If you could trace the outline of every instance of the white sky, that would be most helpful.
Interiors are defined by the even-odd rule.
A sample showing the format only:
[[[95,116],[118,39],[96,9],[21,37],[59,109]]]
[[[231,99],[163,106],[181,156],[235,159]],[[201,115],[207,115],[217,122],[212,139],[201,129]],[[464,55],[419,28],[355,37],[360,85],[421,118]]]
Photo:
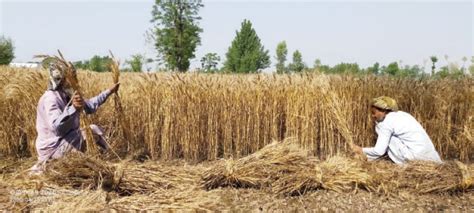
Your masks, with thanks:
[[[363,67],[369,66],[376,62],[387,64],[394,61],[402,61],[403,65],[423,65],[432,54],[438,56],[441,65],[446,64],[444,56],[448,54],[448,60],[462,65],[461,57],[466,56],[470,59],[473,54],[474,21],[472,1],[345,1],[205,1],[200,13],[202,19],[199,24],[203,29],[201,44],[197,49],[196,58],[192,60],[191,68],[200,67],[199,59],[208,52],[216,52],[225,61],[225,55],[243,19],[250,19],[265,47],[270,50],[273,70],[275,49],[278,42],[285,40],[289,48],[288,61],[296,48],[302,53],[304,61],[311,67],[317,57],[325,64],[334,65],[341,62],[356,62]],[[13,39],[15,47],[15,62],[23,62],[31,60],[34,54],[55,54],[56,49],[60,49],[68,59],[72,61],[90,59],[94,54],[107,55],[110,48],[122,61],[139,52],[154,58],[153,45],[145,42],[145,31],[151,27],[151,12],[154,1],[50,1],[0,0],[0,33]]]

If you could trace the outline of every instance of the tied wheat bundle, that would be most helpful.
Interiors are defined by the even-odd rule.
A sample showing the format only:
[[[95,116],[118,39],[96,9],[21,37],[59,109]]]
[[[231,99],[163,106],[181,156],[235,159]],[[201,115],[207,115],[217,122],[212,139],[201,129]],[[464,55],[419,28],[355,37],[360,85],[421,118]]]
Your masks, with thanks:
[[[39,206],[35,208],[35,211],[42,212],[88,212],[107,211],[107,192],[100,190],[89,191],[89,190],[79,192],[66,194],[62,195],[56,199],[52,199],[48,205],[45,205],[44,202]]]
[[[300,148],[293,139],[287,139],[282,142],[274,142],[266,146],[260,150],[246,157],[236,160],[226,160],[219,163],[207,171],[203,175],[201,185],[208,190],[220,187],[251,188],[261,188],[270,186],[273,182],[277,180],[283,175],[292,174],[300,170],[304,170],[311,167],[317,159],[309,157],[308,152]]]
[[[440,164],[432,162],[414,161],[402,166],[396,165],[388,161],[366,162],[355,159],[337,156],[329,159],[316,165],[311,169],[299,171],[293,175],[285,176],[276,181],[272,186],[273,191],[278,194],[285,196],[295,196],[302,195],[310,191],[325,189],[340,192],[348,192],[358,189],[362,189],[381,194],[394,195],[404,192],[409,192],[417,194],[434,193],[453,193],[471,190],[474,188],[472,175],[473,169],[473,165],[466,165],[460,162],[447,162]]]
[[[262,188],[267,187],[277,194],[285,196],[303,195],[308,192],[322,189],[340,192],[349,192],[359,189],[385,194],[397,194],[401,192],[409,192],[422,194],[427,193],[454,193],[473,189],[472,165],[466,165],[460,162],[447,162],[440,164],[432,162],[412,161],[406,165],[400,166],[385,160],[372,162],[341,156],[335,156],[321,162],[309,157],[306,152],[290,140],[279,143],[275,142],[266,146],[253,154],[238,160],[223,160],[203,174],[201,186],[208,190],[220,187],[249,188]]]
[[[66,157],[52,161],[48,164],[45,175],[48,182],[52,182],[63,187],[79,189],[92,189],[101,188],[108,191],[115,191],[122,195],[141,194],[147,194],[152,193],[158,190],[164,190],[174,188],[179,188],[181,184],[188,184],[195,180],[197,176],[186,170],[176,168],[169,166],[164,166],[154,163],[147,163],[138,165],[130,162],[124,161],[113,165],[96,158],[87,156],[81,153],[75,152],[67,155]]]
[[[56,183],[58,185],[70,188],[86,189],[88,188],[92,189],[99,188],[109,189],[113,187],[114,168],[103,161],[95,158],[86,156],[82,153],[77,152],[73,152],[60,159],[53,160],[47,164],[45,175],[49,181]]]
[[[115,190],[121,194],[125,195],[138,194],[144,194],[151,193],[158,190],[169,189],[175,187],[172,182],[170,173],[173,173],[169,169],[169,167],[163,167],[159,165],[143,164],[145,165],[133,165],[129,163],[121,163],[116,165],[116,169],[114,181],[115,186]]]
[[[371,188],[375,189],[379,183],[383,187],[379,187],[386,193],[397,193],[401,191],[409,191],[420,194],[431,193],[454,193],[469,190],[473,188],[472,179],[470,175],[473,171],[469,171],[469,166],[457,161],[450,161],[439,164],[433,162],[413,161],[402,167],[393,165],[378,166],[375,164],[371,166],[376,166],[375,172],[383,175],[374,175],[373,180],[374,186]],[[386,171],[381,171],[383,169]]]
[[[305,194],[305,192],[323,189],[339,192],[349,192],[359,188],[367,188],[371,182],[371,178],[367,171],[362,166],[363,162],[340,156],[335,156],[315,165],[311,168],[307,170],[299,170],[296,174],[284,176],[276,181],[272,186],[272,190],[277,194],[288,196],[293,196]]]

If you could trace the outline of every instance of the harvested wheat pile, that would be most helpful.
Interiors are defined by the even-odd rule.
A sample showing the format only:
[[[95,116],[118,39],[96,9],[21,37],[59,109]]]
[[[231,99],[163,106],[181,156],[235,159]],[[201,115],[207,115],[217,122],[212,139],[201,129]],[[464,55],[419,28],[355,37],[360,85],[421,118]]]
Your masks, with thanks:
[[[419,194],[430,193],[452,193],[469,191],[474,189],[473,180],[473,165],[467,165],[456,161],[439,164],[435,163],[414,161],[404,166],[399,166],[386,161],[368,162],[340,156],[333,157],[321,162],[312,157],[291,139],[280,142],[275,142],[266,146],[253,154],[237,160],[227,160],[219,162],[208,170],[195,172],[183,165],[179,166],[166,166],[161,164],[151,163],[138,164],[125,161],[114,165],[80,154],[72,154],[62,159],[49,162],[46,174],[47,182],[71,188],[102,188],[115,191],[122,195],[141,194],[148,194],[165,190],[185,190],[188,186],[198,185],[201,176],[200,186],[207,190],[223,187],[269,189],[277,194],[285,196],[295,196],[322,189],[340,192],[349,192],[360,189],[381,194],[398,194],[402,192],[407,192]]]
[[[158,190],[179,189],[183,186],[188,186],[198,181],[199,175],[195,173],[190,171],[190,167],[184,166],[174,166],[159,164],[155,162],[151,163],[137,164],[126,162],[124,163],[116,164],[116,169],[114,183],[116,191],[122,194],[146,194],[154,192]]]
[[[47,167],[46,174],[47,181],[52,182],[60,186],[65,186],[69,188],[92,189],[101,187],[109,191],[113,190],[122,195],[141,194],[148,194],[160,190],[164,190],[174,188],[180,188],[180,185],[188,185],[198,180],[200,174],[194,174],[197,172],[189,172],[190,168],[185,166],[177,168],[179,166],[164,166],[160,164],[152,163],[136,164],[136,163],[124,161],[116,164],[110,164],[95,158],[88,157],[80,153],[73,153],[61,159],[50,162]]]
[[[39,206],[35,208],[35,211],[44,212],[56,212],[60,211],[65,212],[94,212],[103,211],[107,210],[107,192],[101,190],[97,190],[93,191],[86,190],[84,191],[76,191],[75,193],[62,195],[50,200],[51,204]]]
[[[269,186],[283,175],[292,174],[302,169],[311,168],[316,159],[309,156],[307,152],[299,147],[291,138],[281,142],[274,142],[266,146],[260,150],[246,157],[236,160],[226,160],[219,163],[217,165],[205,172],[202,178],[202,186],[208,190],[220,187],[251,188],[260,188]]]
[[[472,165],[466,165],[459,162],[447,162],[440,164],[429,162],[414,161],[404,166],[400,166],[387,161],[368,162],[341,156],[336,156],[320,162],[308,156],[306,152],[290,140],[279,143],[275,142],[265,147],[253,154],[238,160],[227,160],[219,163],[205,173],[202,178],[202,187],[208,190],[220,187],[247,188],[261,188],[268,187],[277,194],[288,196],[302,195],[308,192],[322,189],[340,192],[349,192],[359,189],[385,194],[396,194],[400,192],[423,193],[461,192],[473,189]]]
[[[221,210],[223,205],[222,198],[219,190],[207,191],[201,189],[193,186],[187,185],[187,189],[174,189],[165,190],[150,194],[144,195],[139,194],[131,196],[123,196],[113,200],[108,204],[112,208],[119,211],[151,211],[159,209],[160,211],[171,212],[188,212],[191,210],[199,212],[215,212]]]
[[[459,162],[447,162],[440,164],[428,162],[415,161],[403,166],[396,165],[387,161],[369,162],[365,162],[343,157],[334,157],[316,165],[312,169],[304,171],[302,170],[293,175],[283,177],[277,181],[272,186],[274,191],[279,194],[287,196],[303,195],[307,192],[322,189],[332,190],[338,192],[347,192],[357,189],[362,189],[383,194],[398,194],[401,192],[409,192],[417,194],[434,193],[452,193],[472,190],[474,187],[472,180],[472,165],[468,166]]]
[[[81,153],[69,153],[66,157],[48,162],[45,174],[48,180],[62,186],[79,189],[84,189],[88,188],[92,189],[102,187],[106,189],[112,188],[114,173],[114,168],[105,162],[95,158],[88,157]]]
[[[362,166],[363,162],[339,156],[335,156],[326,160],[326,161],[314,165],[313,167],[306,170],[300,170],[293,175],[289,175],[282,177],[272,184],[272,188],[275,193],[290,196],[302,195],[309,191],[312,191],[322,189],[332,190],[338,192],[348,192],[358,188],[365,188],[370,185],[371,177],[368,173]]]
[[[120,193],[126,195],[130,195],[135,193],[144,194],[149,193],[155,191],[160,188],[165,189],[169,189],[173,187],[171,183],[164,177],[163,172],[158,166],[148,166],[144,165],[135,167],[133,165],[126,163],[121,163],[116,166],[116,170],[114,180],[115,190]]]
[[[422,194],[425,193],[434,193],[455,192],[464,191],[474,188],[471,175],[472,171],[469,171],[469,166],[457,161],[451,162],[445,162],[441,164],[430,162],[414,161],[402,166],[386,164],[379,164],[375,162],[370,165],[372,168],[372,175],[373,185],[371,188],[376,191],[388,194],[393,193],[397,193],[401,191],[409,191]]]

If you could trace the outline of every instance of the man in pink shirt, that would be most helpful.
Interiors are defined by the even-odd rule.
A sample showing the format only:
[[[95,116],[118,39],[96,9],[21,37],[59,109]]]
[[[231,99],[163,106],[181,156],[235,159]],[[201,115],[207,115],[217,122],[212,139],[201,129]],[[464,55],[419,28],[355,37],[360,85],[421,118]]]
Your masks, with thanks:
[[[49,69],[49,76],[48,89],[42,96],[39,101],[37,109],[37,114],[36,127],[38,134],[36,141],[36,148],[38,155],[38,161],[31,169],[32,174],[41,174],[47,160],[60,158],[70,151],[81,151],[85,143],[84,138],[84,133],[80,128],[80,112],[83,111],[88,114],[96,112],[100,105],[104,103],[110,95],[118,91],[119,83],[102,92],[97,96],[90,99],[86,100],[77,92],[73,93],[64,78],[64,73],[53,63]],[[96,140],[96,144],[106,151],[107,145],[103,136],[103,131],[95,124],[90,126]]]

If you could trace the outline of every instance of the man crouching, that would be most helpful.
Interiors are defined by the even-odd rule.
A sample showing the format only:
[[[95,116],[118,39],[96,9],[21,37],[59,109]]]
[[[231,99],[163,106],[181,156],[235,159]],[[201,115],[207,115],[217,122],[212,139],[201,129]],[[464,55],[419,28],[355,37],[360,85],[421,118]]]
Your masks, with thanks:
[[[375,129],[378,136],[374,147],[368,147],[364,148],[354,145],[353,149],[355,153],[363,154],[370,160],[376,160],[387,154],[390,159],[397,164],[404,164],[409,161],[418,160],[439,162],[442,162],[430,138],[420,123],[412,116],[405,112],[398,110],[398,104],[393,98],[382,96],[377,98],[373,99],[371,106],[372,117],[376,123],[376,127]]]
[[[118,91],[119,87],[119,83],[102,92],[97,96],[87,100],[84,100],[80,93],[72,92],[72,90],[65,80],[65,75],[56,64],[51,64],[49,68],[49,76],[48,89],[41,97],[38,104],[36,126],[38,136],[36,140],[36,148],[38,155],[38,161],[30,170],[30,174],[42,174],[45,164],[47,160],[60,158],[70,151],[82,151],[85,143],[85,131],[80,129],[80,112],[83,111],[88,114],[94,113],[107,99],[112,94]],[[107,145],[103,136],[103,132],[97,125],[89,125],[92,131],[97,145],[102,149],[107,149]]]

